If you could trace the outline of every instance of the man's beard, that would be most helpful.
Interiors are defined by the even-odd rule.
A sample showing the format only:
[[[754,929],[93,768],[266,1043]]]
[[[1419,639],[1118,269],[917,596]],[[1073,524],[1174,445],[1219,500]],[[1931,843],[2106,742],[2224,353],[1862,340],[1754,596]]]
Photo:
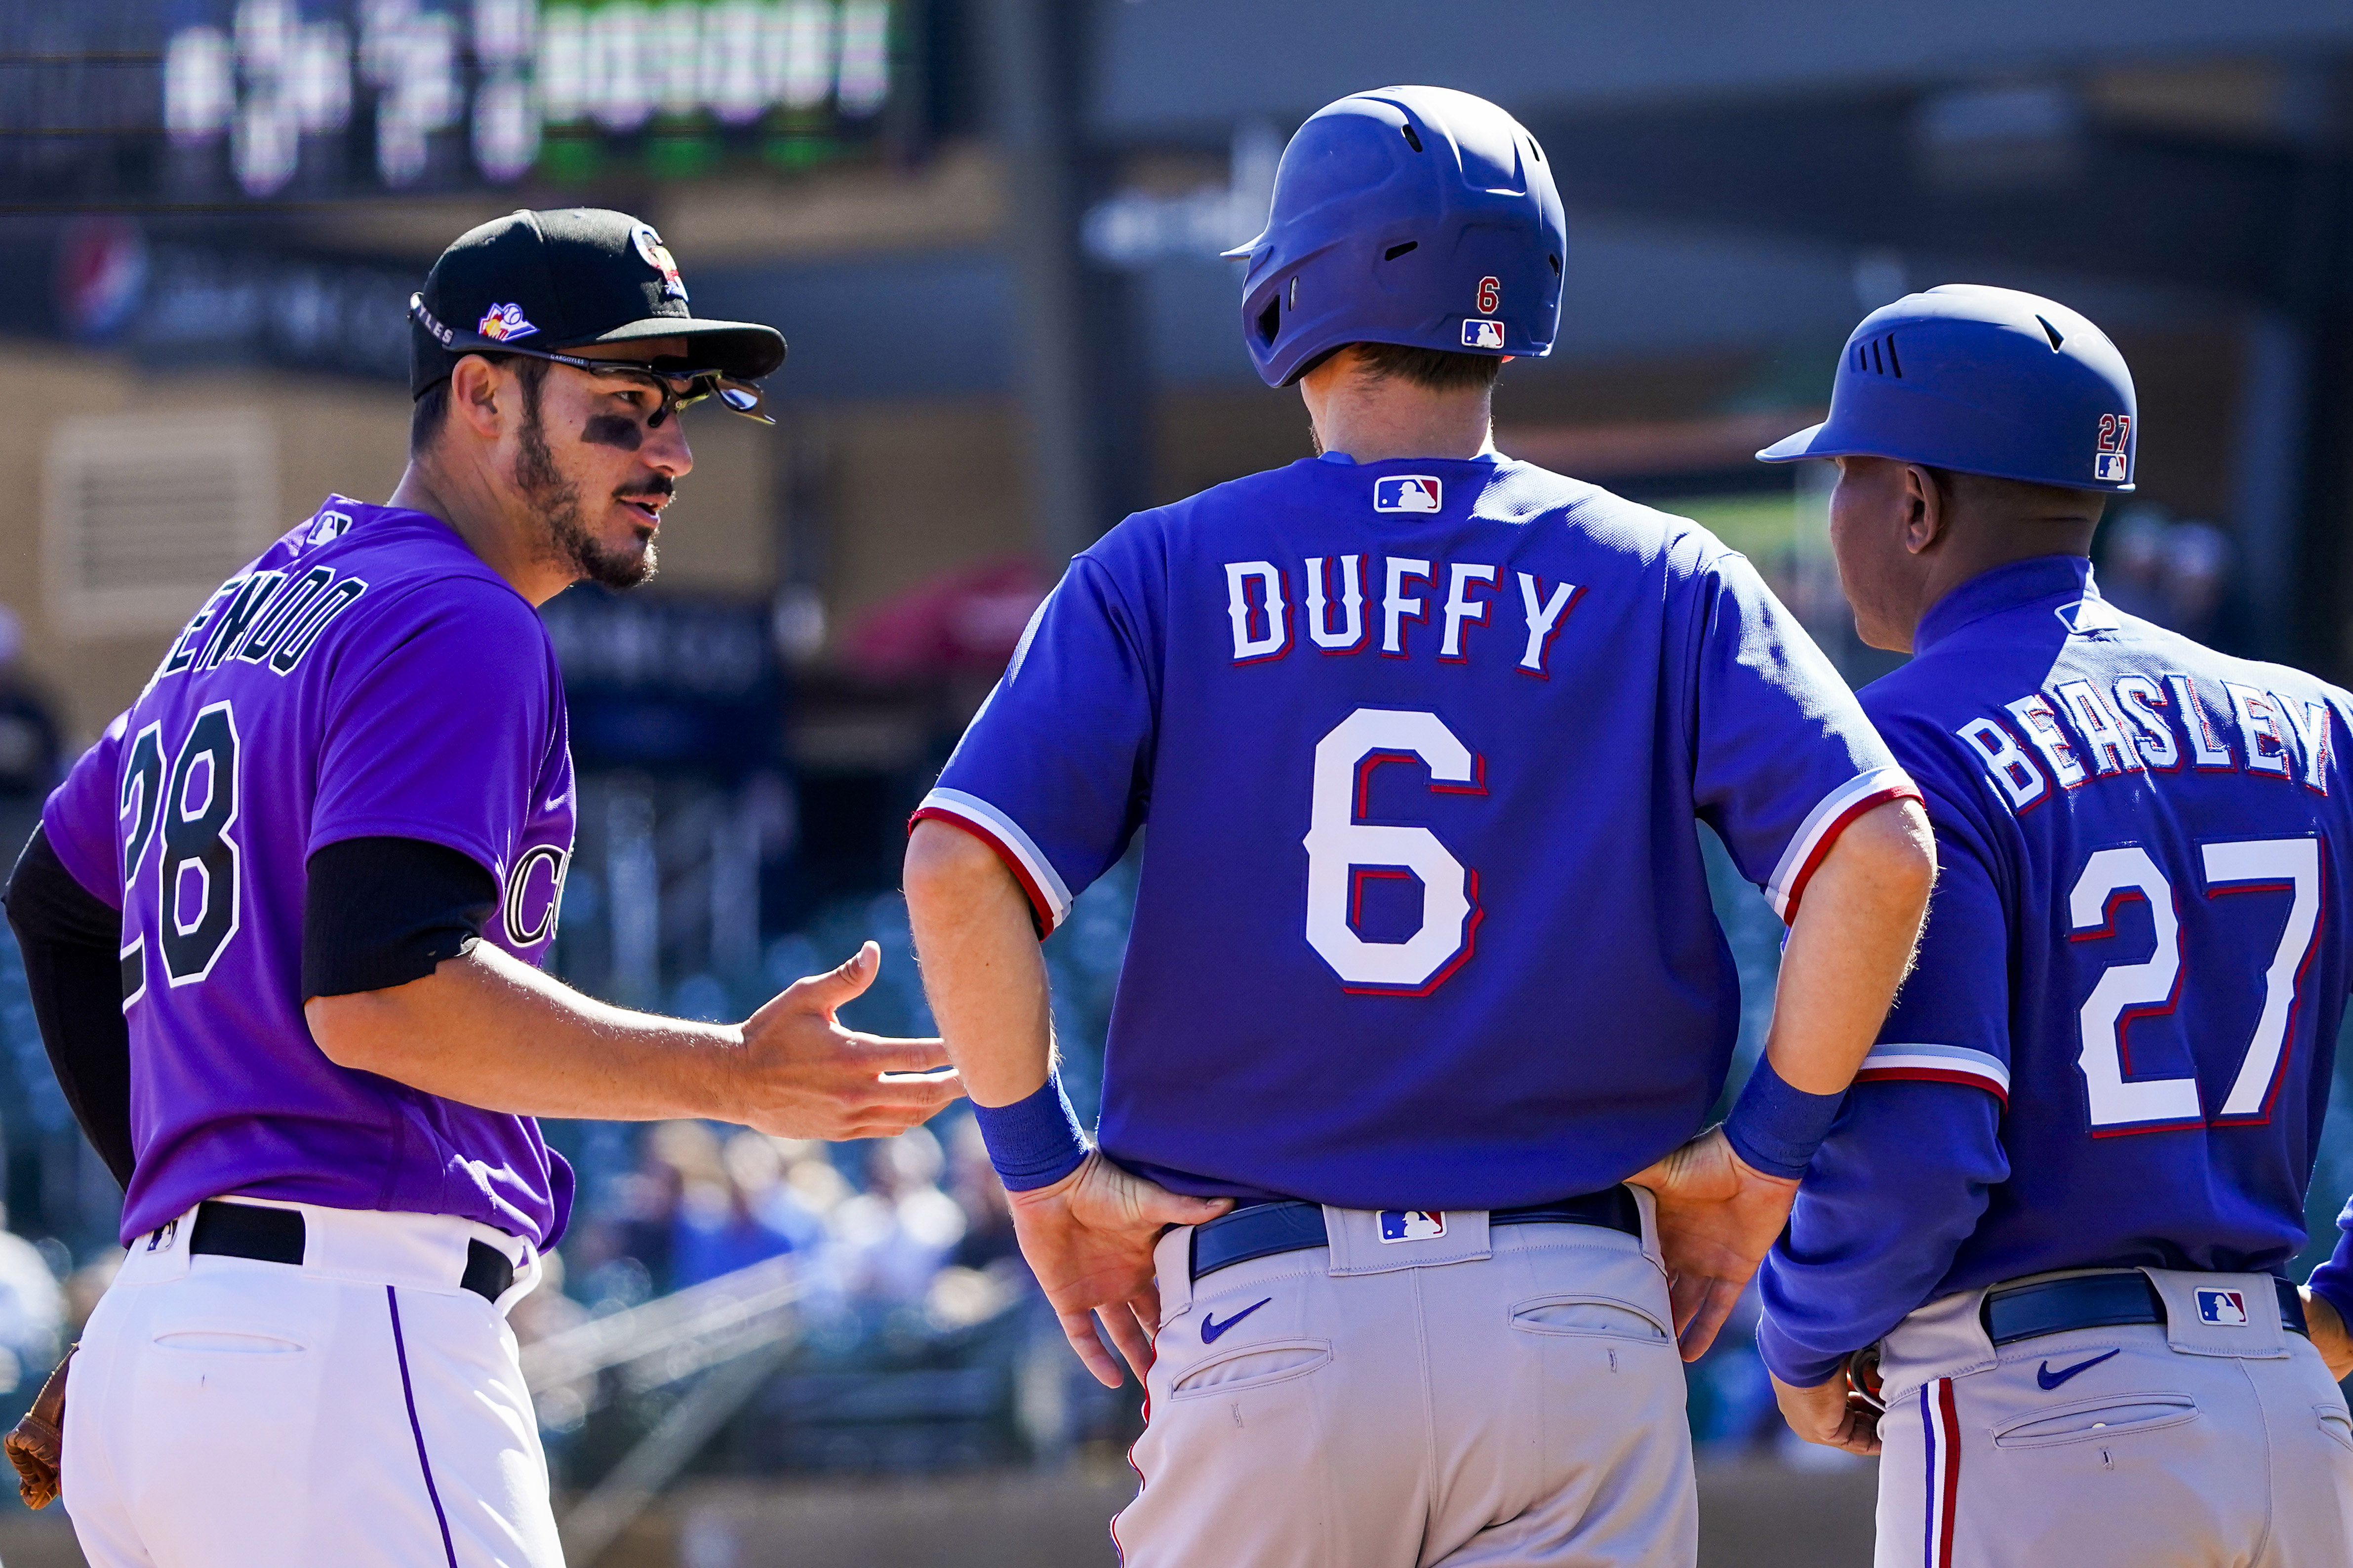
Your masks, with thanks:
[[[655,544],[649,538],[635,552],[609,550],[591,533],[584,518],[579,486],[565,482],[556,469],[544,437],[535,388],[527,386],[523,422],[519,431],[515,482],[543,515],[549,532],[545,548],[554,560],[574,569],[575,575],[611,589],[624,589],[642,584],[656,573],[658,563]]]

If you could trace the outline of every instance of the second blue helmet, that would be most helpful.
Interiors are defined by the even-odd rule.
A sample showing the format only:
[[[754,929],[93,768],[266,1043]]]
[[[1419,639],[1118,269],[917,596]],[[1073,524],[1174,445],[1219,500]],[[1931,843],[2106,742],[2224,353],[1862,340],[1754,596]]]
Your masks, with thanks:
[[[1226,255],[1248,260],[1241,314],[1250,354],[1268,386],[1286,387],[1335,348],[1359,341],[1501,356],[1549,355],[1557,331],[1566,254],[1564,213],[1549,166],[1533,136],[1512,116],[1482,98],[1448,89],[1404,85],[1354,94],[1324,108],[1303,124],[1280,161],[1269,220],[1261,235]]]
[[[2123,493],[2135,490],[2137,403],[2132,378],[2122,355],[2098,327],[2072,309],[2031,293],[1985,285],[1947,284],[1905,297],[1870,314],[1851,335],[1835,377],[1829,418],[1756,454],[1765,461],[1866,455],[2046,485]]]

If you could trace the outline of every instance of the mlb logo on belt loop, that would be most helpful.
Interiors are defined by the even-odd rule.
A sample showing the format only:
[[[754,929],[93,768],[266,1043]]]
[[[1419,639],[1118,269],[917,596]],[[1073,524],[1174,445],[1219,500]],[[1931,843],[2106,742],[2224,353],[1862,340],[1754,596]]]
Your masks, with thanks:
[[[1504,347],[1504,324],[1499,321],[1469,318],[1462,324],[1461,343],[1464,347],[1499,351]]]
[[[1436,1239],[1446,1234],[1446,1213],[1441,1211],[1382,1211],[1379,1214],[1379,1238],[1384,1244]]]
[[[1376,479],[1374,503],[1376,513],[1434,513],[1441,509],[1442,487],[1439,478],[1424,475],[1398,475]]]
[[[2196,1291],[2196,1300],[2200,1321],[2210,1325],[2239,1327],[2247,1325],[2248,1319],[2243,1293],[2234,1289],[2202,1288]]]

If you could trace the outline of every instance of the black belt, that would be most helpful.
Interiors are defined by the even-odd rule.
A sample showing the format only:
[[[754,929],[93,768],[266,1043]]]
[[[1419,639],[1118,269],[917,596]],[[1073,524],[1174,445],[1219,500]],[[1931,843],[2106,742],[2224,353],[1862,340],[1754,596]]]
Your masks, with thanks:
[[[1329,1245],[1321,1205],[1289,1200],[1247,1205],[1194,1228],[1191,1237],[1191,1277],[1196,1280],[1222,1268],[1270,1255]],[[1641,1226],[1639,1208],[1631,1192],[1620,1184],[1597,1192],[1549,1202],[1489,1212],[1489,1226],[1552,1223],[1586,1224],[1613,1230],[1641,1239]]]
[[[1988,1292],[1981,1309],[1982,1320],[1994,1347],[2044,1335],[2086,1329],[2137,1325],[2164,1325],[2168,1320],[2163,1300],[2147,1277],[2137,1270],[2068,1277]],[[2282,1319],[2286,1329],[2309,1336],[2301,1296],[2293,1285],[2274,1277]]]
[[[189,1243],[190,1254],[230,1256],[299,1266],[304,1262],[307,1238],[305,1219],[301,1211],[214,1201],[199,1203]],[[499,1250],[477,1238],[470,1238],[467,1262],[460,1287],[495,1303],[512,1287],[514,1272],[512,1262]]]

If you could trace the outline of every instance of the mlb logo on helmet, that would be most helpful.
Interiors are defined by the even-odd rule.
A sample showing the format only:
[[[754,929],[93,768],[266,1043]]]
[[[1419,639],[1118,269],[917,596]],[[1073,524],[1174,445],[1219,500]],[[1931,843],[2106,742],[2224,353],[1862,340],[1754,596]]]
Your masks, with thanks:
[[[1398,475],[1376,479],[1374,503],[1376,513],[1434,513],[1442,509],[1442,484],[1437,477],[1423,475]]]
[[[2200,1322],[2211,1325],[2238,1327],[2247,1325],[2248,1319],[2243,1293],[2234,1289],[2201,1288],[2195,1293]]]
[[[640,222],[635,225],[631,232],[635,247],[641,258],[662,275],[664,295],[683,301],[689,298],[675,261],[658,234],[649,225]]]
[[[1383,1211],[1378,1214],[1380,1239],[1384,1244],[1435,1239],[1446,1234],[1445,1213],[1441,1211]]]
[[[518,303],[492,304],[480,321],[477,330],[480,334],[496,341],[505,341],[535,334],[538,329],[526,319]]]
[[[1501,351],[1504,346],[1504,327],[1501,321],[1468,318],[1462,323],[1461,341],[1463,346],[1477,349]]]

